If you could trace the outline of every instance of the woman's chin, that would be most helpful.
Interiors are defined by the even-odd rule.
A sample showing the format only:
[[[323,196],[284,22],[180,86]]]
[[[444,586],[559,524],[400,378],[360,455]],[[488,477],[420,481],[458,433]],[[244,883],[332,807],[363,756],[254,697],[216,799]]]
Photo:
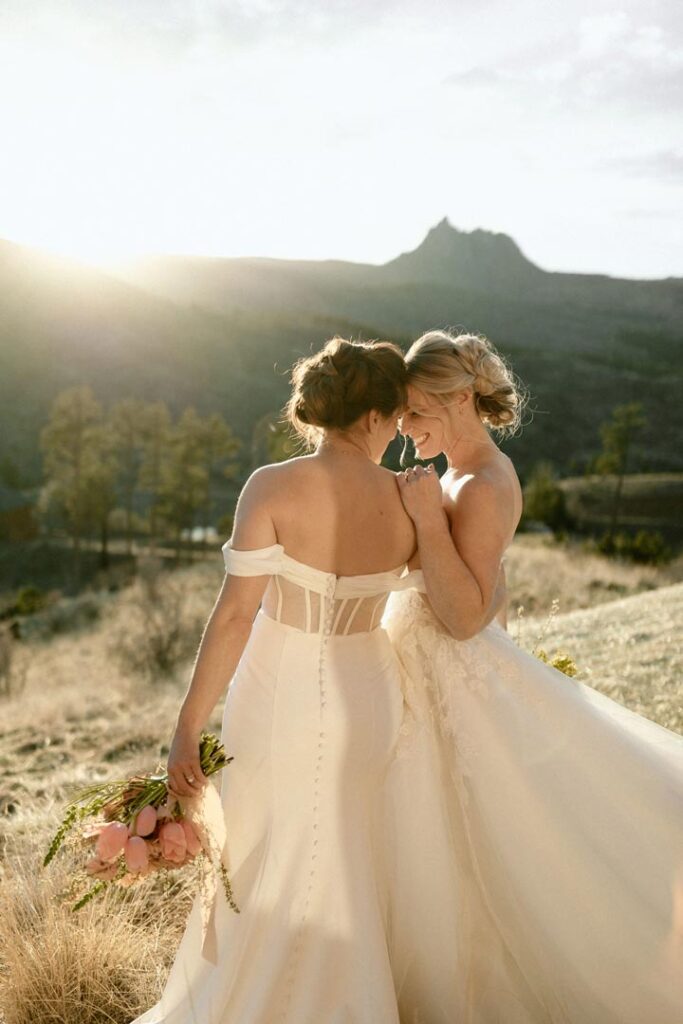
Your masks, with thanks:
[[[415,455],[417,459],[423,461],[436,458],[440,453],[440,449],[435,445],[427,443],[426,445],[415,448]]]

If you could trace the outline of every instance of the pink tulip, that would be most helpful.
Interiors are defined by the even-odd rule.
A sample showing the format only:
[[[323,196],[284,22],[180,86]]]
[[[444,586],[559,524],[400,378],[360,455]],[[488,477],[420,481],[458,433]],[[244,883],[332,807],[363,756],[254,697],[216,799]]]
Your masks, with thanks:
[[[191,823],[185,819],[182,819],[180,823],[185,833],[187,849],[188,854],[193,857],[201,851],[202,847],[201,843]]]
[[[134,836],[129,838],[126,843],[124,852],[126,864],[130,872],[137,873],[142,871],[147,867],[149,859],[147,845],[144,839],[138,836]]]
[[[96,847],[96,851],[101,860],[105,861],[109,861],[116,857],[121,853],[128,838],[128,828],[125,823],[115,821],[108,824],[102,831],[97,840]]]
[[[135,833],[139,836],[146,836],[152,833],[157,824],[157,813],[154,807],[150,805],[146,805],[141,810],[136,817],[135,822]]]
[[[167,822],[159,829],[159,839],[163,858],[175,864],[179,864],[184,860],[187,849],[187,842],[185,832],[181,824],[174,822]]]
[[[95,856],[86,863],[86,870],[87,874],[91,875],[103,880],[109,880],[114,877],[118,869],[118,865],[104,862],[100,858]]]

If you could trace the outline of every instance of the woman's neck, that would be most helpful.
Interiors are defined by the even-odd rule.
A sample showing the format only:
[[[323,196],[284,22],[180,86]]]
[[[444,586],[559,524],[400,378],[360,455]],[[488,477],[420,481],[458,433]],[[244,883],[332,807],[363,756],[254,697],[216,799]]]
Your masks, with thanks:
[[[348,438],[341,439],[325,437],[318,443],[315,453],[318,456],[327,454],[340,455],[357,455],[362,456],[371,461],[374,461],[371,453],[360,443]]]
[[[444,451],[447,461],[448,469],[466,469],[479,462],[486,449],[498,452],[497,446],[486,431],[474,427],[469,430],[465,428]]]

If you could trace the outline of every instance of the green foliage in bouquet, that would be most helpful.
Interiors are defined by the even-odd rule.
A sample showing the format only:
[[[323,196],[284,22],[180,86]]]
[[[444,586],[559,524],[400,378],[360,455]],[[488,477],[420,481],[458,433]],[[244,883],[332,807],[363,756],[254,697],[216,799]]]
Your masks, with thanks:
[[[154,773],[137,774],[129,778],[99,783],[80,789],[68,804],[62,821],[45,854],[43,866],[49,865],[70,834],[76,830],[85,842],[97,842],[97,854],[85,869],[99,879],[71,908],[76,911],[101,892],[112,882],[126,885],[156,869],[181,867],[203,850],[208,853],[191,825],[186,819],[179,801],[168,789],[168,774],[159,767]],[[224,748],[215,735],[204,732],[200,736],[199,755],[202,771],[207,778],[219,771],[234,758],[226,756]],[[228,902],[238,913],[227,872],[221,863],[218,867]],[[84,824],[86,819],[96,819],[89,825]]]

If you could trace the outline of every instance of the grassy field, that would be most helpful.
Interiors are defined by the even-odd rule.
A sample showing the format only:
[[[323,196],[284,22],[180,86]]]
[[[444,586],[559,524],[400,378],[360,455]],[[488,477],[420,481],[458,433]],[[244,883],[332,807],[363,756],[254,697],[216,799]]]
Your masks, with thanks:
[[[683,556],[661,567],[656,567],[609,559],[601,555],[589,552],[581,540],[571,540],[561,543],[554,541],[552,535],[518,534],[505,556],[506,571],[511,613],[521,605],[527,615],[542,616],[550,610],[553,600],[558,600],[560,613],[590,607],[678,582],[683,581]]]
[[[220,586],[222,571],[219,558],[157,579],[154,574],[117,594],[101,596],[96,616],[86,625],[60,623],[61,632],[51,637],[37,628],[35,637],[17,644],[13,671],[18,690],[0,704],[0,764],[3,779],[0,791],[0,1019],[5,1024],[126,1024],[157,998],[182,930],[193,891],[193,879],[170,874],[132,890],[114,890],[75,915],[55,897],[68,888],[69,852],[44,871],[40,864],[64,801],[80,784],[153,767],[164,759],[201,631]],[[517,539],[507,558],[511,596],[510,631],[525,648],[532,649],[547,625],[541,644],[551,654],[559,647],[574,656],[583,680],[667,728],[683,733],[683,657],[677,637],[683,615],[683,591],[679,563],[664,569],[635,568],[586,554],[578,547],[557,547],[546,539],[528,535]],[[151,665],[160,652],[173,666],[164,681]],[[222,708],[217,706],[208,727],[219,732]],[[548,614],[555,599],[561,607],[548,626]],[[140,656],[153,649],[154,658]]]

